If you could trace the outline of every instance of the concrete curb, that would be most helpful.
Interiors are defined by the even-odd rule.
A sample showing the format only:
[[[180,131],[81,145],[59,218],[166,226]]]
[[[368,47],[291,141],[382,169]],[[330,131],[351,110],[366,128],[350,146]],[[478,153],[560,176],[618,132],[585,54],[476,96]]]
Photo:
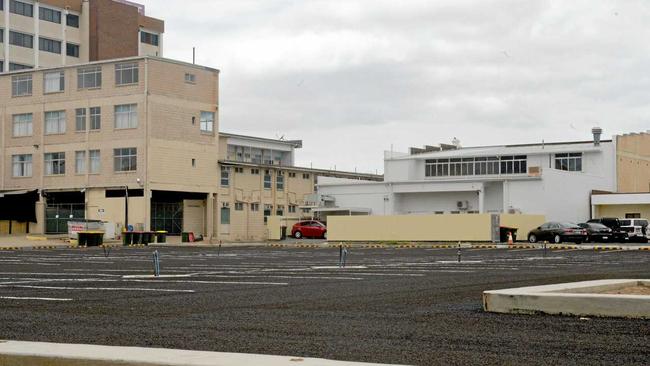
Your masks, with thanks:
[[[174,366],[242,366],[254,365],[277,366],[292,365],[315,366],[361,366],[380,365],[375,364],[328,360],[324,359],[283,356],[181,350],[175,349],[162,349],[135,347],[122,347],[70,344],[10,341],[0,341],[0,364],[4,366],[24,365],[37,366],[107,366],[111,365],[130,366],[153,366],[157,365]]]
[[[646,287],[650,280],[636,279],[621,279],[617,280],[599,280],[557,284],[487,291],[483,292],[483,306],[485,311],[500,313],[529,314],[539,313],[561,315],[641,318],[650,319],[650,296],[646,295],[608,294],[602,292],[618,289],[643,283]]]

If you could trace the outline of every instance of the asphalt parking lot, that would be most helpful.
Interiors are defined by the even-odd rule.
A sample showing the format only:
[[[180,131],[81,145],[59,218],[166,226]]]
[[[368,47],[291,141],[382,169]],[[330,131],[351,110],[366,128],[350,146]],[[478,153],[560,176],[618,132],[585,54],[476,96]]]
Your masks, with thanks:
[[[481,294],[483,290],[604,278],[650,278],[650,251],[557,250],[546,253],[538,249],[465,249],[458,264],[456,249],[350,249],[347,269],[338,269],[338,248],[317,249],[252,247],[218,249],[213,248],[116,248],[106,254],[102,248],[0,252],[0,339],[155,347],[304,356],[346,360],[425,365],[486,364],[647,364],[650,359],[650,320],[598,319],[581,320],[575,317],[488,314],[482,311]],[[160,252],[162,277],[151,279],[153,250]]]

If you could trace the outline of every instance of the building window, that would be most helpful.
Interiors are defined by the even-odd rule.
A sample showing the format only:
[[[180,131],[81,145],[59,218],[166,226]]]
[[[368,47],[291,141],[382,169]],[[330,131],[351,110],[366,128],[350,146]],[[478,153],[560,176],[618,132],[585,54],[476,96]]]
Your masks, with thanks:
[[[626,213],[625,216],[626,219],[630,219],[641,218],[641,214],[639,213]]]
[[[243,206],[245,205],[241,202],[236,202],[235,205],[235,210],[238,211],[243,211]]]
[[[42,20],[51,22],[59,24],[61,23],[61,12],[59,11],[47,8],[41,6],[40,8],[39,6],[39,19]]]
[[[143,31],[139,31],[141,32],[141,42],[143,43],[150,44],[156,46],[160,45],[159,44],[159,35]]]
[[[15,0],[11,0],[10,3],[10,12],[16,14],[25,16],[29,17],[33,17],[33,6],[34,5]]]
[[[235,173],[243,174],[244,170],[242,167],[235,167]]]
[[[67,26],[78,28],[79,28],[79,16],[75,14],[70,14],[70,13],[66,15],[66,22]]]
[[[194,158],[191,159],[191,164],[192,168],[196,168],[196,159]]]
[[[289,205],[288,208],[288,212],[291,213],[296,213],[296,210],[297,206],[293,205]]]
[[[47,153],[44,155],[45,171],[45,175],[65,175],[65,152],[59,152],[57,153]]]
[[[17,75],[12,77],[12,97],[24,96],[28,96],[32,95],[32,74],[28,75]]]
[[[303,173],[305,174],[302,174],[303,179],[307,179],[306,180],[310,179],[310,174],[309,174]]]
[[[44,93],[52,93],[64,91],[65,87],[65,75],[63,71],[58,71],[54,72],[48,72],[44,73]]]
[[[137,128],[138,126],[137,104],[129,104],[127,105],[117,105],[114,107],[115,113],[115,128],[118,129]]]
[[[263,183],[264,189],[269,189],[269,191],[272,187],[272,178],[269,170],[265,170],[264,176],[263,179]]]
[[[283,191],[284,189],[284,172],[280,171],[277,172],[276,183],[276,189],[279,191]]]
[[[296,173],[294,172],[289,172],[289,178],[294,178],[296,177]]]
[[[223,204],[225,205],[221,207],[220,212],[220,221],[222,225],[229,225],[230,223],[230,207],[226,206],[226,204]]]
[[[213,112],[208,112],[202,111],[201,113],[200,126],[200,130],[203,132],[213,132],[214,126],[214,121],[215,113]]]
[[[11,62],[9,64],[9,71],[15,71],[19,70],[32,69],[33,67],[29,65],[20,64]]]
[[[101,66],[93,66],[95,67],[90,67],[78,69],[78,89],[95,88],[100,88],[102,83],[102,75]]]
[[[527,171],[527,156],[504,156],[498,157],[496,156],[488,157],[441,159],[429,159],[425,161],[425,177],[432,177],[462,176],[483,175],[514,174],[525,174]]]
[[[260,173],[259,169],[255,168],[252,168],[251,171],[251,175],[259,175]]]
[[[269,204],[264,204],[264,209],[263,214],[264,218],[264,222],[266,225],[268,218],[268,216],[271,216],[271,211],[272,213],[273,206]]]
[[[69,56],[79,58],[79,45],[70,43],[66,43],[66,55]]]
[[[78,131],[85,131],[86,129],[86,109],[84,108],[77,108],[75,112],[76,112],[75,123],[75,130]]]
[[[9,43],[16,46],[28,48],[33,48],[33,36],[28,34],[13,31],[9,31]]]
[[[196,82],[196,75],[194,74],[189,73],[185,73],[185,81],[186,83],[195,84]]]
[[[137,171],[137,148],[119,148],[114,150],[114,171],[119,172]]]
[[[561,154],[555,154],[555,169],[559,170],[570,171],[582,171],[582,153],[563,153]]]
[[[283,216],[284,214],[284,205],[278,205],[276,211],[276,215],[279,216]]]
[[[115,65],[115,77],[116,85],[125,85],[138,83],[139,79],[139,66],[137,62],[131,63],[124,63]]]
[[[309,214],[311,209],[309,208],[301,208],[301,212],[304,214]]]
[[[91,107],[90,110],[90,130],[97,130],[101,129],[101,107]]]
[[[100,150],[89,150],[89,173],[92,174],[96,174],[100,172],[101,165],[100,154]]]
[[[75,154],[75,173],[78,174],[85,174],[86,172],[86,152],[84,151],[76,151]]]
[[[229,185],[230,171],[230,167],[223,166],[221,166],[220,172],[221,170],[220,183],[222,187],[228,187]]]
[[[32,136],[33,130],[33,117],[31,113],[25,114],[19,114],[13,115],[13,137],[17,137]]]
[[[259,203],[251,203],[250,205],[250,209],[251,211],[255,211],[255,212],[259,211]]]
[[[65,111],[50,111],[45,113],[45,134],[62,134],[66,132],[66,118]]]
[[[12,157],[13,173],[13,177],[32,177],[32,154],[23,154],[21,155],[13,155]]]

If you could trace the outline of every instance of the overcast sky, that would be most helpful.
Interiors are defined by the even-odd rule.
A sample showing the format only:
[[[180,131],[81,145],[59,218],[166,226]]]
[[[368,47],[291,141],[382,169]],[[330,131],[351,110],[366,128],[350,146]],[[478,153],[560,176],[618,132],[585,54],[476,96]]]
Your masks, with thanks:
[[[408,147],[450,142],[456,136],[463,146],[591,139],[591,126],[602,126],[606,138],[619,133],[650,130],[650,1],[586,1],[392,0],[299,1],[281,0],[194,0],[189,1],[143,0],[148,15],[165,19],[164,56],[191,62],[192,46],[197,46],[197,63],[221,69],[220,131],[275,138],[302,139],[305,146],[296,153],[298,165],[382,173],[384,150],[406,151]]]

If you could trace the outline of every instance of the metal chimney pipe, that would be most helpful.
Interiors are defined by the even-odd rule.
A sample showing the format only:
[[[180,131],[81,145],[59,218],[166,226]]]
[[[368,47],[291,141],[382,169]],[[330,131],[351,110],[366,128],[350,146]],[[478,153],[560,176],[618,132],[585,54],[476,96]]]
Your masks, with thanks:
[[[602,128],[598,127],[595,127],[593,128],[592,129],[593,138],[594,142],[594,146],[599,146],[600,144],[602,132],[603,131]]]

